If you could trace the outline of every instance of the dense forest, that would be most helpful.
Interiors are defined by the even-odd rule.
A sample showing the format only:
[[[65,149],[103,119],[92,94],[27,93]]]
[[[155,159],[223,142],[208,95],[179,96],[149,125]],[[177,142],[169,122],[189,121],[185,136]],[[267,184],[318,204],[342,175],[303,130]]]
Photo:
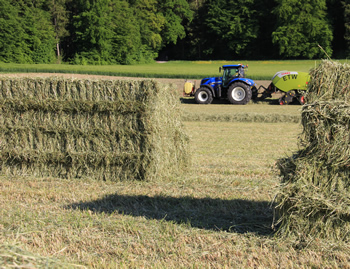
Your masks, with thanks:
[[[144,63],[157,60],[212,60],[223,59],[227,60],[244,59],[308,59],[329,57],[338,58],[350,57],[350,0],[163,0],[0,0],[0,61],[16,63],[57,63],[64,62],[74,64],[127,64]]]

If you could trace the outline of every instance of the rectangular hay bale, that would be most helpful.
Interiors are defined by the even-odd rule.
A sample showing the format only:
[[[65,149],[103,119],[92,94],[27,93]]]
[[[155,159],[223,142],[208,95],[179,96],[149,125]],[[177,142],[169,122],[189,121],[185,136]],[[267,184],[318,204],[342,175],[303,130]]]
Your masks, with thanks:
[[[291,157],[281,159],[277,161],[277,166],[280,172],[281,184],[276,196],[275,202],[277,202],[276,210],[278,230],[280,234],[296,236],[301,241],[309,241],[315,238],[326,238],[331,240],[348,242],[350,231],[350,102],[350,65],[330,61],[324,61],[310,73],[311,77],[310,89],[307,95],[307,104],[303,106],[301,114],[303,129],[299,142],[300,150]]]
[[[151,80],[138,81],[120,80],[83,80],[52,77],[50,78],[0,78],[0,164],[2,173],[8,175],[27,175],[72,178],[87,177],[114,181],[130,179],[149,180],[159,177],[180,174],[188,165],[190,161],[188,146],[188,138],[182,127],[180,103],[174,91],[167,85],[163,85]]]
[[[325,101],[336,100],[350,102],[350,65],[346,63],[342,64],[338,62],[329,60],[323,60],[319,65],[310,71],[310,81],[307,92],[306,96],[307,103],[312,103],[316,101]]]

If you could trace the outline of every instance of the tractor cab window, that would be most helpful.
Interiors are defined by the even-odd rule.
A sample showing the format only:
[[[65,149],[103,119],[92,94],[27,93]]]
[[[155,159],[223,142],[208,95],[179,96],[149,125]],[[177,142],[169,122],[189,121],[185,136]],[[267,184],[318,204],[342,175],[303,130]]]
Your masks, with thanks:
[[[232,79],[239,76],[239,69],[234,68],[230,69],[232,68],[226,68],[225,70],[224,68],[223,79],[223,84],[224,86],[228,84]]]

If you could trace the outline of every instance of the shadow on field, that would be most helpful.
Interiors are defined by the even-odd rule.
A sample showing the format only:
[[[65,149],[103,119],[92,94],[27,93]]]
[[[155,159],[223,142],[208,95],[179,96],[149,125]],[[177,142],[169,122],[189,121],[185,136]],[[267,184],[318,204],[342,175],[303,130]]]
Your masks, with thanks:
[[[194,98],[186,97],[181,97],[180,100],[181,103],[188,104],[197,104]],[[226,99],[214,99],[211,104],[222,104],[231,105],[231,103]]]
[[[259,100],[252,100],[251,102],[255,104],[261,104],[276,105],[280,106],[279,102],[279,99],[267,99],[261,100],[257,99]],[[190,98],[184,97],[186,98],[181,97],[180,100],[181,103],[186,104],[197,104],[194,98]],[[214,99],[212,103],[213,104],[218,104],[229,105],[233,105],[226,99]],[[289,105],[295,104],[300,105],[299,103],[293,103]]]
[[[141,216],[150,219],[164,220],[174,222],[179,224],[186,223],[194,227],[211,230],[222,230],[230,232],[243,233],[251,232],[261,235],[269,235],[273,233],[271,226],[273,217],[273,213],[269,202],[261,202],[237,199],[235,200],[228,200],[205,198],[200,199],[191,197],[168,197],[158,196],[152,197],[140,195],[133,196],[113,194],[98,200],[87,202],[76,203],[67,206],[68,209],[85,210],[90,210],[96,213],[104,213],[111,214],[118,213],[137,217]]]

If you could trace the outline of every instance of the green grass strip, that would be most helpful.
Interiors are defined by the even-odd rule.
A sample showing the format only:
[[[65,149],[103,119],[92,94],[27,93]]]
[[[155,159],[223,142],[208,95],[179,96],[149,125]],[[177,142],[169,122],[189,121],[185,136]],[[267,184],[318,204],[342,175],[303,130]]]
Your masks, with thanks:
[[[220,76],[219,67],[223,65],[241,63],[249,66],[245,76],[257,80],[270,80],[275,73],[283,70],[308,72],[319,64],[322,60],[272,61],[254,61],[239,60],[235,61],[172,61],[159,63],[155,62],[154,63],[134,65],[105,65],[101,66],[85,65],[53,64],[24,64],[0,63],[0,72],[7,73],[60,73],[81,74],[118,76],[153,78],[195,79],[216,76]],[[344,63],[348,60],[342,60],[338,62]]]

